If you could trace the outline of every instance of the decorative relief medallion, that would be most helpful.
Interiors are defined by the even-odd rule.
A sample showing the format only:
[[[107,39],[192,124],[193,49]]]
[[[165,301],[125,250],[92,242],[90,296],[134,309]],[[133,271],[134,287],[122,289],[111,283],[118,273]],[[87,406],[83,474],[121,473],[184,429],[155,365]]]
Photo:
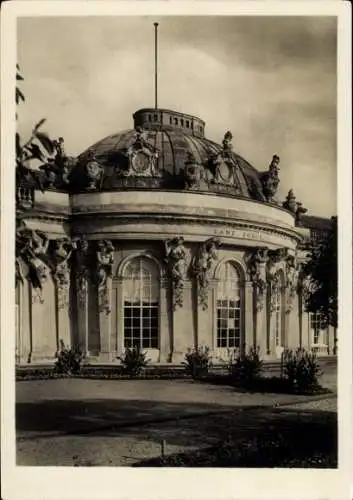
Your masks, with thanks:
[[[131,161],[134,172],[138,175],[144,174],[149,171],[150,163],[150,159],[148,155],[145,152],[141,151],[132,156]]]
[[[205,311],[208,307],[208,294],[211,270],[217,258],[217,250],[221,244],[219,239],[215,238],[211,238],[200,245],[193,262],[192,269],[193,273],[196,278],[198,287],[197,287],[199,303]]]
[[[173,309],[175,310],[183,305],[183,292],[187,266],[186,259],[186,251],[184,245],[184,239],[181,237],[176,237],[172,239],[165,241],[165,259],[170,271],[173,294]]]
[[[158,152],[146,139],[146,132],[140,127],[138,127],[135,132],[134,140],[124,153],[128,161],[127,169],[124,169],[118,172],[124,177],[128,177],[132,176],[139,177],[161,177],[162,173],[158,171]]]
[[[102,182],[103,176],[103,168],[97,160],[94,152],[89,150],[87,157],[85,167],[85,171],[88,182],[87,191],[93,191],[98,190]]]

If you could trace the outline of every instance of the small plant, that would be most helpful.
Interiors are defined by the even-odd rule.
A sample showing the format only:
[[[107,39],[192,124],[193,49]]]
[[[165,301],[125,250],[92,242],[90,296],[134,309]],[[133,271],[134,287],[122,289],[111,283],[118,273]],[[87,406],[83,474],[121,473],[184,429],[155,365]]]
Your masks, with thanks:
[[[289,384],[293,391],[302,393],[314,390],[320,387],[318,380],[321,374],[318,363],[316,353],[313,351],[308,351],[302,348],[300,348],[294,351],[287,349],[283,352],[282,357],[283,375],[285,379],[287,379]]]
[[[231,380],[234,385],[240,385],[246,387],[251,386],[259,377],[262,371],[263,363],[259,355],[259,348],[251,347],[248,352],[240,353],[233,357],[228,367]]]
[[[60,340],[60,350],[57,356],[57,359],[55,363],[54,370],[56,373],[68,375],[78,374],[81,370],[83,358],[83,355],[81,351],[78,347],[65,347],[64,341]]]
[[[185,361],[181,363],[185,366],[186,373],[194,379],[198,379],[208,374],[209,369],[211,364],[210,350],[207,346],[189,349],[185,356]]]
[[[131,376],[131,377],[139,375],[149,363],[149,360],[146,359],[146,353],[141,350],[139,346],[135,346],[131,348],[126,348],[122,356],[117,357],[121,362],[123,366],[123,372]]]

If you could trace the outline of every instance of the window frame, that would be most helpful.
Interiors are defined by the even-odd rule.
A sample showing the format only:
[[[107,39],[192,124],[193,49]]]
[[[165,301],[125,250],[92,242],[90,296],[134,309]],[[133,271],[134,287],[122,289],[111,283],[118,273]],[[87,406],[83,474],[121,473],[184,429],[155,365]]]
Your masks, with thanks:
[[[161,342],[160,327],[161,329],[161,285],[162,281],[161,270],[157,262],[145,255],[139,255],[133,257],[126,262],[122,276],[122,286],[121,290],[122,296],[122,316],[121,320],[122,332],[122,345],[124,349],[134,347],[136,334],[134,334],[133,323],[134,318],[139,320],[139,345],[142,350],[159,350]],[[133,273],[128,277],[129,267],[137,261],[139,262],[139,304],[134,306],[132,302],[130,306],[126,305],[126,287],[129,280],[133,280]],[[146,280],[143,274],[143,262],[155,267],[156,277],[157,282],[153,285],[152,279],[149,283],[150,292],[149,295],[149,305],[143,305],[143,295],[146,288]],[[146,317],[143,313],[149,309],[149,326],[147,330],[150,335],[144,336],[144,321]],[[151,290],[154,285],[158,296],[155,307],[151,299],[152,295]],[[152,321],[155,317],[157,321],[156,336],[152,335],[153,328]],[[130,318],[131,329],[129,337],[127,334],[126,319]],[[133,311],[139,308],[139,315],[134,316]],[[145,338],[149,339],[148,346],[144,345]],[[131,311],[131,315],[127,317],[126,313],[127,309]],[[156,312],[156,317],[151,313],[154,309]],[[156,339],[156,344],[155,346],[152,339]]]
[[[243,269],[241,267],[236,261],[231,260],[227,260],[220,263],[217,274],[217,281],[213,291],[214,303],[213,312],[214,310],[214,347],[219,350],[224,349],[235,349],[241,351],[244,349],[245,335],[245,318],[246,314],[245,309],[245,282]],[[224,276],[228,272],[224,269],[228,266],[233,269],[237,275],[237,290],[239,298],[239,306],[231,309],[229,307],[229,303],[233,297],[222,298],[227,301],[227,307],[218,307],[218,301],[223,299],[220,298],[220,289],[224,284]],[[237,317],[231,318],[229,316],[229,310],[239,311],[238,322],[238,330],[239,346],[234,345],[230,345],[229,339],[234,338],[229,336],[229,326],[227,329],[226,342],[225,346],[221,345],[218,324],[219,320],[226,319],[237,319]],[[224,310],[228,311],[228,317],[226,318],[219,316],[219,311],[224,311]],[[235,331],[234,339],[238,338]]]

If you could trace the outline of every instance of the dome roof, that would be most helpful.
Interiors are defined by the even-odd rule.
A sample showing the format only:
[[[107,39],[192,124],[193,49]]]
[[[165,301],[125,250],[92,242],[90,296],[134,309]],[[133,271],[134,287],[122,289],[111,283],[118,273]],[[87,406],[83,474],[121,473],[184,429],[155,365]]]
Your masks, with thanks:
[[[191,184],[195,185],[195,175],[199,180],[198,189],[265,201],[259,172],[248,162],[232,150],[230,132],[226,133],[222,146],[204,137],[205,122],[196,117],[167,110],[143,109],[134,113],[134,129],[122,131],[100,140],[81,154],[72,179],[78,190],[82,179],[81,173],[89,157],[99,164],[103,172],[102,178],[97,189],[102,191],[134,187],[159,187],[179,189],[185,187],[185,179],[192,178]],[[146,171],[148,161],[153,160],[153,168],[145,176],[143,162],[139,162],[139,169],[129,169],[129,159],[135,158],[139,152],[146,154]],[[195,174],[197,168],[204,170],[206,175],[199,176]],[[121,181],[121,172],[124,172],[125,182]],[[147,181],[148,177],[155,178],[153,183]],[[125,181],[128,176],[129,182]]]

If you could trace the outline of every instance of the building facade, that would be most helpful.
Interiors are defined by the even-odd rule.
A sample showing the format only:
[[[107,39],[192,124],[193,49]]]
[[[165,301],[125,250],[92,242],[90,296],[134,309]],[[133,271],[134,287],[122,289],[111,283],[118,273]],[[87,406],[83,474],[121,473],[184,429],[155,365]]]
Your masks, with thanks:
[[[205,123],[197,117],[163,109],[142,109],[133,114],[134,128],[105,138],[75,158],[65,155],[62,138],[54,144],[55,155],[38,170],[22,169],[17,171],[16,292],[16,359],[19,364],[53,362],[61,344],[79,346],[90,363],[118,363],[117,358],[126,347],[141,346],[153,363],[180,364],[187,350],[196,346],[208,346],[215,360],[226,360],[230,350],[258,346],[263,359],[278,360],[284,348],[315,347],[320,355],[334,354],[335,348],[335,333],[331,328],[325,329],[319,316],[306,313],[304,306],[305,280],[300,273],[312,240],[329,227],[329,221],[303,215],[306,211],[290,190],[286,200],[280,202],[275,198],[279,182],[279,157],[274,155],[268,169],[259,172],[233,150],[232,133],[226,132],[221,146],[205,138]]]

